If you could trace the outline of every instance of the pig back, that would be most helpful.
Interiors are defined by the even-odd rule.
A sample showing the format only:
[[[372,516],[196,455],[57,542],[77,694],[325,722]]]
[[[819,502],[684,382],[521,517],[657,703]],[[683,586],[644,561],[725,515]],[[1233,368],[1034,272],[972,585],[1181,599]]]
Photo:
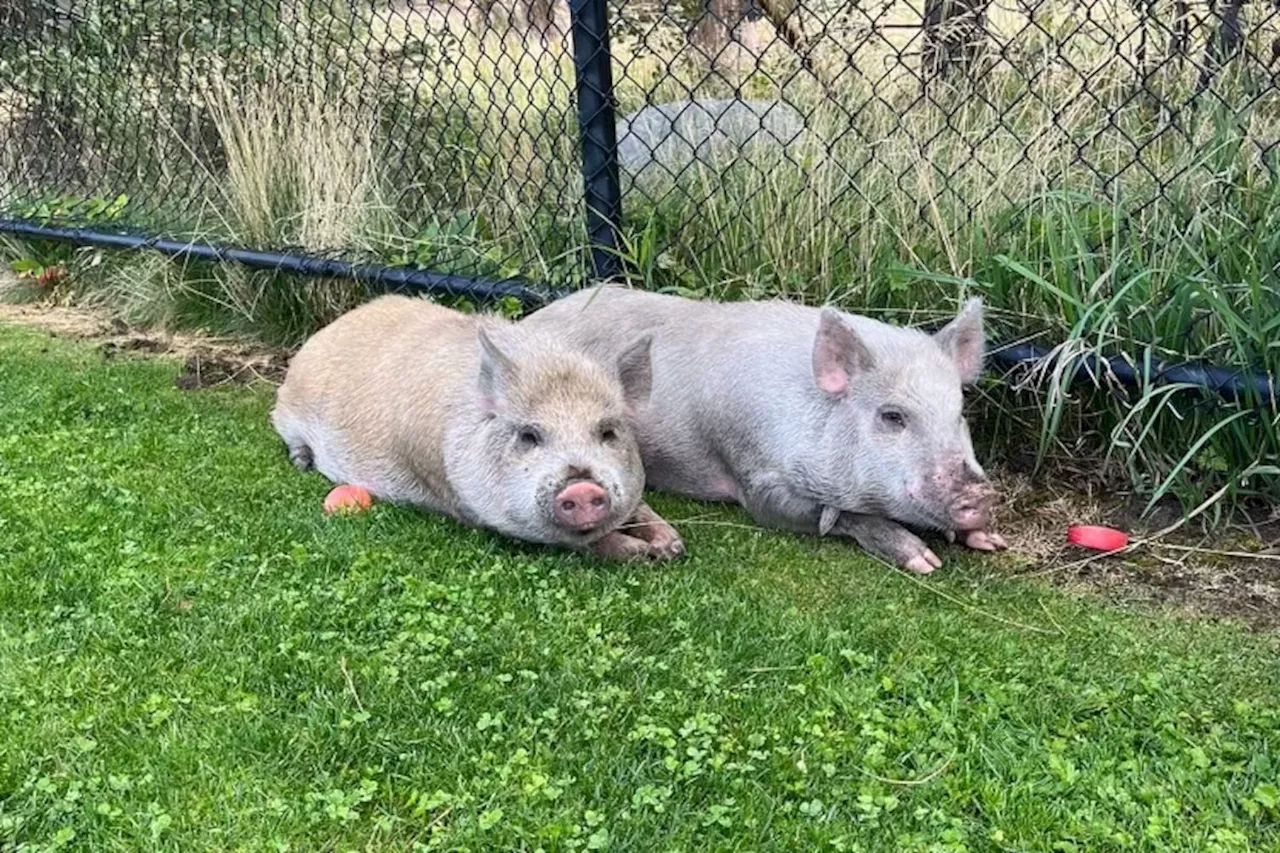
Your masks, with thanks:
[[[342,467],[349,477],[392,483],[402,482],[410,494],[426,487],[425,500],[446,510],[456,502],[444,472],[444,437],[448,422],[476,369],[475,318],[418,299],[390,296],[379,298],[340,317],[311,338],[295,357],[280,398],[282,403],[300,411],[325,439],[326,455],[342,461]]]

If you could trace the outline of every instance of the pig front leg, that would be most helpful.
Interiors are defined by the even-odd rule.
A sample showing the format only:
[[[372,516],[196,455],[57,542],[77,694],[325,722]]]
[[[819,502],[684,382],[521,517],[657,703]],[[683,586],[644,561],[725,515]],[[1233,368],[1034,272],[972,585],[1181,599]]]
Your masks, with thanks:
[[[682,556],[686,549],[677,531],[643,501],[628,521],[615,530],[593,543],[591,551],[603,559],[620,560],[650,559],[664,560]]]
[[[841,512],[830,532],[852,538],[866,551],[918,574],[927,574],[942,565],[942,561],[921,539],[901,525],[886,518],[870,515]]]
[[[776,474],[768,474],[755,478],[743,502],[751,515],[761,526],[806,533],[817,532],[821,535],[832,533],[853,538],[865,551],[918,574],[926,574],[941,566],[942,562],[922,540],[897,522],[877,516],[832,510],[836,519],[829,524],[825,512],[815,526],[815,513],[820,509],[808,495],[797,493],[786,477]]]
[[[648,543],[638,538],[621,533],[617,531],[612,531],[590,545],[590,552],[602,560],[615,561],[625,561],[647,559],[649,555],[649,547]]]
[[[649,556],[659,559],[667,559],[684,555],[685,547],[680,536],[673,526],[668,523],[645,503],[641,502],[633,515],[620,529],[627,534],[648,543],[650,551]]]

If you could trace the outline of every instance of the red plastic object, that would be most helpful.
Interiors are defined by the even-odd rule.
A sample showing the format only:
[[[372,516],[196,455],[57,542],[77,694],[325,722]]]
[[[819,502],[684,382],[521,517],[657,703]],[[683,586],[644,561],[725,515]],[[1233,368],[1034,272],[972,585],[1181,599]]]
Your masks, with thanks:
[[[1079,525],[1069,527],[1067,535],[1068,542],[1089,549],[1106,552],[1120,550],[1128,544],[1129,537],[1126,533],[1109,527]]]
[[[372,507],[373,499],[370,493],[362,487],[353,485],[339,485],[329,492],[325,499],[323,507],[326,515],[342,512],[359,513]]]

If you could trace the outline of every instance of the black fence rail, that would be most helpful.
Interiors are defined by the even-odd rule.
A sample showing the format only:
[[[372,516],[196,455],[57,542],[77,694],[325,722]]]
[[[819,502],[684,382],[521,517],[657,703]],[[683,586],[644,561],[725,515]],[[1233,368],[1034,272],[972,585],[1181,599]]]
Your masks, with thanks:
[[[1053,197],[1102,222],[1121,197],[1126,218],[1213,192],[1228,171],[1273,181],[1280,120],[1276,81],[1280,9],[1271,3],[1165,0],[681,0],[0,0],[0,228],[81,241],[94,234],[130,234],[133,243],[233,258],[238,250],[297,272],[350,275],[456,293],[477,279],[487,292],[529,297],[600,277],[639,273],[671,287],[711,282],[746,292],[800,290],[822,298],[858,279],[872,259],[892,251],[928,267],[964,240],[999,241],[1002,230],[1028,228],[1029,206]],[[495,288],[494,282],[537,281],[541,289]]]

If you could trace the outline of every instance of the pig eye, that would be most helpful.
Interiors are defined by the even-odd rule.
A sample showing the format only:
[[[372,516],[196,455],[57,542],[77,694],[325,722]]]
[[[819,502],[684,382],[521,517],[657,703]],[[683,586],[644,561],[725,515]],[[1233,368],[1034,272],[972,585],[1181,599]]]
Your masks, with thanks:
[[[905,428],[906,423],[906,417],[902,412],[891,409],[886,409],[880,413],[881,420],[888,425],[897,429]]]
[[[518,439],[520,446],[524,449],[530,449],[538,447],[541,443],[542,439],[538,431],[532,427],[522,427],[518,432]]]
[[[599,429],[599,437],[602,442],[607,443],[611,443],[617,439],[617,432],[614,426],[607,424],[602,424]]]

